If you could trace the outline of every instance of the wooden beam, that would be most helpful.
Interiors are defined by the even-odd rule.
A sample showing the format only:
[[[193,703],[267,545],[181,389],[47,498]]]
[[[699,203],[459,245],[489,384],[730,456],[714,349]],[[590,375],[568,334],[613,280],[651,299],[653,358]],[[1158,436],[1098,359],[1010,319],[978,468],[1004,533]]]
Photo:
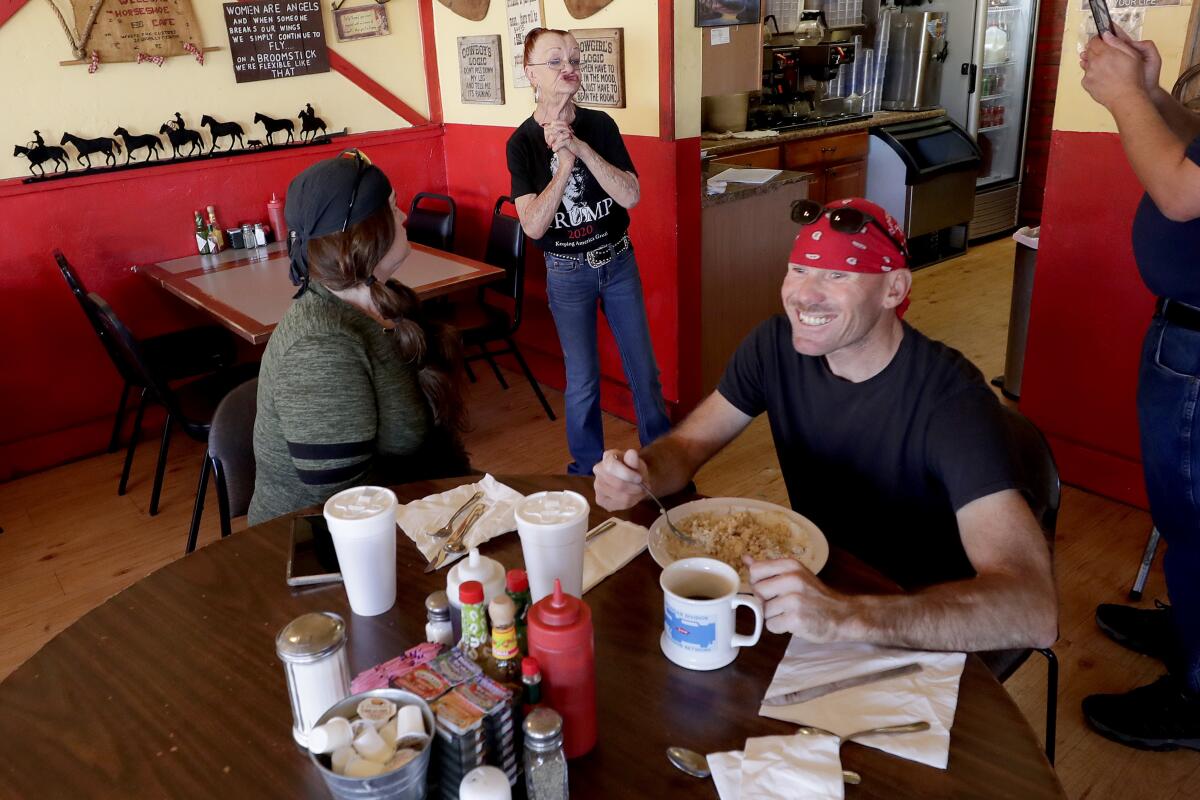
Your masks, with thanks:
[[[440,78],[438,69],[434,13],[432,5],[433,0],[419,0],[420,23],[430,118],[431,122],[439,124],[443,122],[443,111],[440,90]]]
[[[658,6],[659,14],[659,118],[659,140],[672,142],[675,138],[675,68],[674,47],[675,43],[674,4],[672,0],[659,0]]]
[[[334,50],[329,49],[328,53],[330,68],[343,76],[383,105],[416,127],[429,124],[427,119]]]
[[[0,0],[0,28],[26,4],[29,0]]]

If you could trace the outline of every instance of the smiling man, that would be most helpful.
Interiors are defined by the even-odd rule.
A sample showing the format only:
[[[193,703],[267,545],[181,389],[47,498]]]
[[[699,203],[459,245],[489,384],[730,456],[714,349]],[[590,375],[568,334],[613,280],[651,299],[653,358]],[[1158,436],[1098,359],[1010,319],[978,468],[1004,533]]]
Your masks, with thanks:
[[[792,212],[800,226],[781,287],[784,314],[769,318],[749,334],[732,358],[718,387],[677,429],[640,451],[608,451],[594,472],[597,503],[611,510],[627,508],[645,497],[644,482],[659,496],[681,490],[703,464],[742,432],[754,417],[766,411],[792,507],[816,523],[834,545],[846,549],[911,591],[896,596],[849,596],[834,592],[793,559],[759,562],[750,568],[755,590],[764,600],[768,629],[817,641],[863,641],[906,647],[971,651],[1051,645],[1057,636],[1057,604],[1048,550],[1042,532],[1020,493],[1022,483],[1009,448],[1002,409],[977,368],[958,352],[921,334],[901,320],[911,285],[903,234],[882,208],[863,199],[849,199],[824,207],[802,200]]]

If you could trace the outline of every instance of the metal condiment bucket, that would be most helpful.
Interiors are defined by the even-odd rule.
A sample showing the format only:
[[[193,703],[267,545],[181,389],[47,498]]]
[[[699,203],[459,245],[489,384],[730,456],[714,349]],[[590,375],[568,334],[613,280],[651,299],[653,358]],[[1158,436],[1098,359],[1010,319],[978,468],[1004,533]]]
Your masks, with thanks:
[[[381,697],[392,701],[398,706],[417,705],[421,710],[427,732],[432,739],[415,759],[399,769],[372,778],[354,778],[336,774],[329,767],[329,757],[309,754],[334,797],[343,800],[425,800],[427,788],[427,776],[435,727],[435,719],[427,703],[412,692],[388,688],[383,688],[352,695],[334,705],[321,716],[317,724],[323,724],[337,715],[349,719],[357,716],[357,707],[362,700],[371,697]]]

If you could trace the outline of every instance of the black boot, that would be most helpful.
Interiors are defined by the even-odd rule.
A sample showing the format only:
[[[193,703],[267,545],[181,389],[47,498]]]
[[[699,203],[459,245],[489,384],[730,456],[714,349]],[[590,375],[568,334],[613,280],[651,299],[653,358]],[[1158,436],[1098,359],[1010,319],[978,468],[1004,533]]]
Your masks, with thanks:
[[[1095,618],[1098,626],[1112,640],[1133,651],[1166,661],[1174,646],[1175,635],[1171,610],[1168,605],[1156,601],[1156,609],[1146,609],[1114,604],[1103,604],[1097,607]]]
[[[1182,747],[1200,751],[1200,694],[1189,691],[1176,677],[1166,675],[1149,685],[1121,694],[1087,696],[1082,702],[1082,710],[1087,723],[1103,736],[1119,743],[1140,749],[1160,751],[1173,750]]]

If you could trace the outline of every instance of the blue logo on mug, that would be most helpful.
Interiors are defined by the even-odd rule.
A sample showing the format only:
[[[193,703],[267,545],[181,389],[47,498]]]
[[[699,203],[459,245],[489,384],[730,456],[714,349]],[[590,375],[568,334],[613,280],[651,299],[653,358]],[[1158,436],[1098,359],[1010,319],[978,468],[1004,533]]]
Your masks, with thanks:
[[[701,620],[693,616],[677,614],[668,606],[665,610],[665,627],[671,641],[680,646],[692,650],[706,651],[714,648],[716,641],[716,626],[715,622]]]

